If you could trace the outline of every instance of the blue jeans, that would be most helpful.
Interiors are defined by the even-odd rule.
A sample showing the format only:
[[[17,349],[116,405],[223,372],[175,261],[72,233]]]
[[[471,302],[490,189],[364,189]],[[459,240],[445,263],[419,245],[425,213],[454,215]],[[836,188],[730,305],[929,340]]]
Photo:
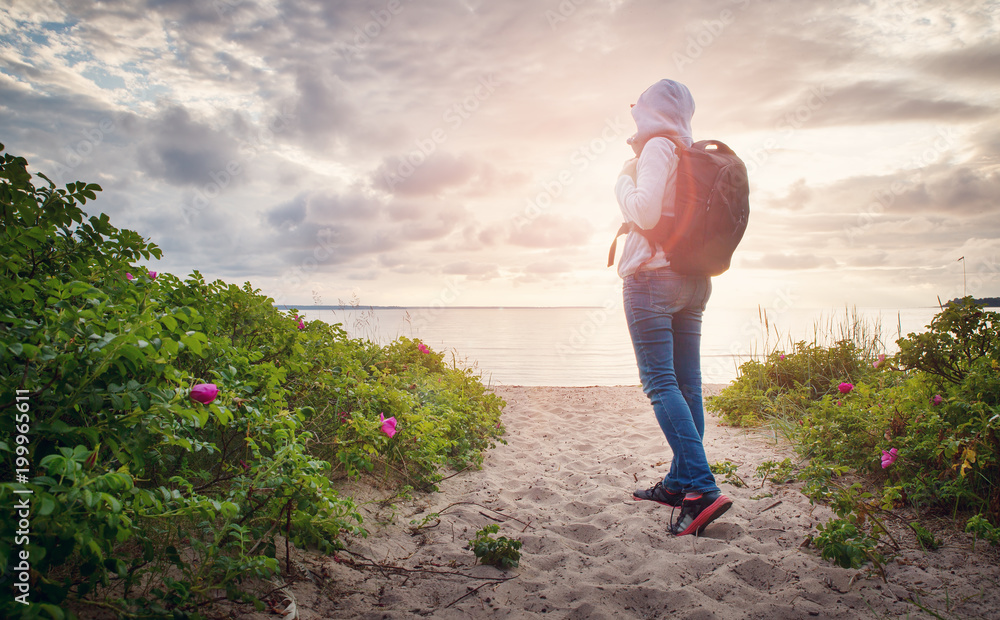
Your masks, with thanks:
[[[673,453],[670,470],[663,481],[664,488],[672,492],[701,493],[719,490],[708,463],[703,444],[705,427],[700,362],[700,347],[702,316],[711,292],[711,277],[678,274],[667,268],[637,272],[625,278],[623,288],[625,314],[637,361],[642,388],[652,403],[655,416]]]

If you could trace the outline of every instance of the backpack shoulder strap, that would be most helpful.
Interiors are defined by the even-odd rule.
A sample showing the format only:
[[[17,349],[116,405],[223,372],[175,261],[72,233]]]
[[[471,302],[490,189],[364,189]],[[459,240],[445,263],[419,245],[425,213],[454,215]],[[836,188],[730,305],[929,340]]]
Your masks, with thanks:
[[[691,147],[687,146],[679,137],[663,134],[660,135],[655,137],[661,137],[665,138],[669,140],[674,144],[677,151],[684,151]],[[679,152],[677,153],[679,157]]]
[[[609,251],[608,263],[608,267],[612,267],[614,263],[618,239],[621,235],[626,234],[632,230],[635,225],[629,222],[624,222],[620,227],[614,238]]]

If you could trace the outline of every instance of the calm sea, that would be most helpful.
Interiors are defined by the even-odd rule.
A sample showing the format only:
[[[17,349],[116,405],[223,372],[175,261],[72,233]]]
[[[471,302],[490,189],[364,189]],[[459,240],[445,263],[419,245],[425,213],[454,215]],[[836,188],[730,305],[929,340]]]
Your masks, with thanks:
[[[351,336],[386,343],[402,336],[420,340],[461,366],[471,368],[486,382],[509,385],[548,386],[637,385],[638,377],[634,356],[621,308],[464,308],[373,308],[365,307],[299,306],[306,319],[342,324]],[[723,309],[710,307],[704,318],[702,352],[705,383],[727,383],[736,378],[739,364],[764,351],[790,348],[790,343],[802,340],[829,344],[840,339],[843,326],[858,322],[877,330],[889,353],[896,351],[895,340],[901,335],[924,331],[939,309],[935,307],[895,309],[844,309],[833,311],[799,308],[765,315],[756,309]]]

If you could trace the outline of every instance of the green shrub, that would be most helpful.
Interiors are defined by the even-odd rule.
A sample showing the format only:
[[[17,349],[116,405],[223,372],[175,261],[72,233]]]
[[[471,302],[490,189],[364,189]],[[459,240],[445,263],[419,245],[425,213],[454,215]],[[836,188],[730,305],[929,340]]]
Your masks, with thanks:
[[[779,462],[769,460],[762,462],[755,470],[755,476],[761,479],[761,489],[770,477],[774,483],[782,484],[790,481],[796,468],[788,457]]]
[[[900,347],[899,360],[904,367],[916,369],[955,384],[961,384],[981,359],[987,361],[995,376],[1000,360],[1000,315],[985,310],[970,296],[950,303],[933,319],[927,331],[919,334],[912,333],[898,341]],[[1000,399],[1000,392],[994,392],[991,397]]]
[[[867,357],[868,352],[853,341],[845,340],[828,347],[802,341],[795,343],[791,352],[775,350],[763,360],[748,360],[741,365],[736,380],[719,395],[706,400],[707,407],[721,416],[726,423],[738,426],[755,426],[772,419],[799,420],[804,410],[817,400],[837,394],[837,385],[844,382],[855,384],[880,374],[873,364],[877,358]]]
[[[817,542],[841,565],[855,565],[870,549],[861,525],[879,505],[883,511],[907,504],[924,509],[981,514],[986,523],[1000,523],[1000,314],[988,312],[967,298],[944,307],[924,332],[898,339],[899,353],[892,359],[874,355],[878,350],[870,338],[841,339],[828,347],[798,342],[790,353],[774,350],[763,359],[744,362],[739,378],[706,404],[728,423],[743,426],[770,423],[791,439],[798,454],[813,462],[800,473],[805,492],[815,499],[843,504],[840,519],[855,517],[858,521],[831,523]],[[864,476],[878,499],[866,500],[839,487],[834,478],[848,471]],[[934,549],[935,539],[919,526],[912,528],[921,546]],[[855,333],[872,333],[854,328]]]
[[[986,519],[981,515],[973,515],[966,523],[965,531],[973,534],[979,539],[985,540],[994,546],[1000,544],[1000,528],[994,526]]]
[[[0,566],[10,579],[23,552],[31,558],[30,606],[19,604],[8,587],[0,602],[3,616],[55,616],[63,606],[102,608],[113,614],[196,616],[218,593],[253,602],[251,581],[279,572],[276,536],[326,552],[338,549],[345,534],[365,535],[353,501],[338,495],[331,484],[334,466],[355,475],[380,463],[395,468],[407,479],[431,485],[439,467],[480,463],[482,451],[502,436],[501,401],[466,371],[443,366],[439,356],[414,341],[400,341],[387,348],[347,338],[343,329],[275,310],[273,301],[251,287],[206,281],[196,272],[184,281],[170,274],[150,274],[139,262],[160,256],[160,250],[134,232],[115,228],[104,215],[87,219],[80,207],[101,188],[81,183],[34,188],[24,160],[5,153],[0,168],[0,392],[0,408],[18,413],[0,418],[0,501],[9,506],[28,497],[31,534],[28,544],[17,543],[18,511],[0,514]],[[218,386],[218,397],[206,404],[191,399],[192,387],[209,383]],[[381,430],[380,416],[397,418],[399,432],[391,438]]]
[[[838,518],[817,526],[819,534],[812,540],[820,551],[823,559],[831,560],[843,568],[860,568],[870,561],[880,562],[881,559],[875,550],[878,541],[860,530],[853,521]]]
[[[493,538],[492,534],[496,534],[499,530],[499,525],[491,524],[478,531],[475,538],[469,541],[469,544],[480,563],[494,565],[504,569],[519,566],[521,541],[501,536],[497,538]]]
[[[721,461],[710,465],[710,469],[713,474],[717,476],[724,476],[724,480],[728,483],[738,488],[742,488],[748,486],[744,480],[738,474],[738,466],[734,463],[730,461]]]
[[[925,550],[936,550],[940,548],[941,540],[935,537],[934,534],[922,526],[917,522],[911,522],[909,525],[916,537],[918,544]]]

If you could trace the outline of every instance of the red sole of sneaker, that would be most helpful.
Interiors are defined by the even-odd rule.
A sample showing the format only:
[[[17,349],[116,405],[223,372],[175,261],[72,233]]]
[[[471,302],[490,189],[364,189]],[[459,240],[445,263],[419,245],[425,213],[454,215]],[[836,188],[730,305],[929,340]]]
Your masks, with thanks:
[[[724,495],[720,495],[711,505],[703,510],[692,522],[686,529],[676,535],[680,536],[692,534],[700,535],[706,526],[723,514],[732,506],[732,501]]]

